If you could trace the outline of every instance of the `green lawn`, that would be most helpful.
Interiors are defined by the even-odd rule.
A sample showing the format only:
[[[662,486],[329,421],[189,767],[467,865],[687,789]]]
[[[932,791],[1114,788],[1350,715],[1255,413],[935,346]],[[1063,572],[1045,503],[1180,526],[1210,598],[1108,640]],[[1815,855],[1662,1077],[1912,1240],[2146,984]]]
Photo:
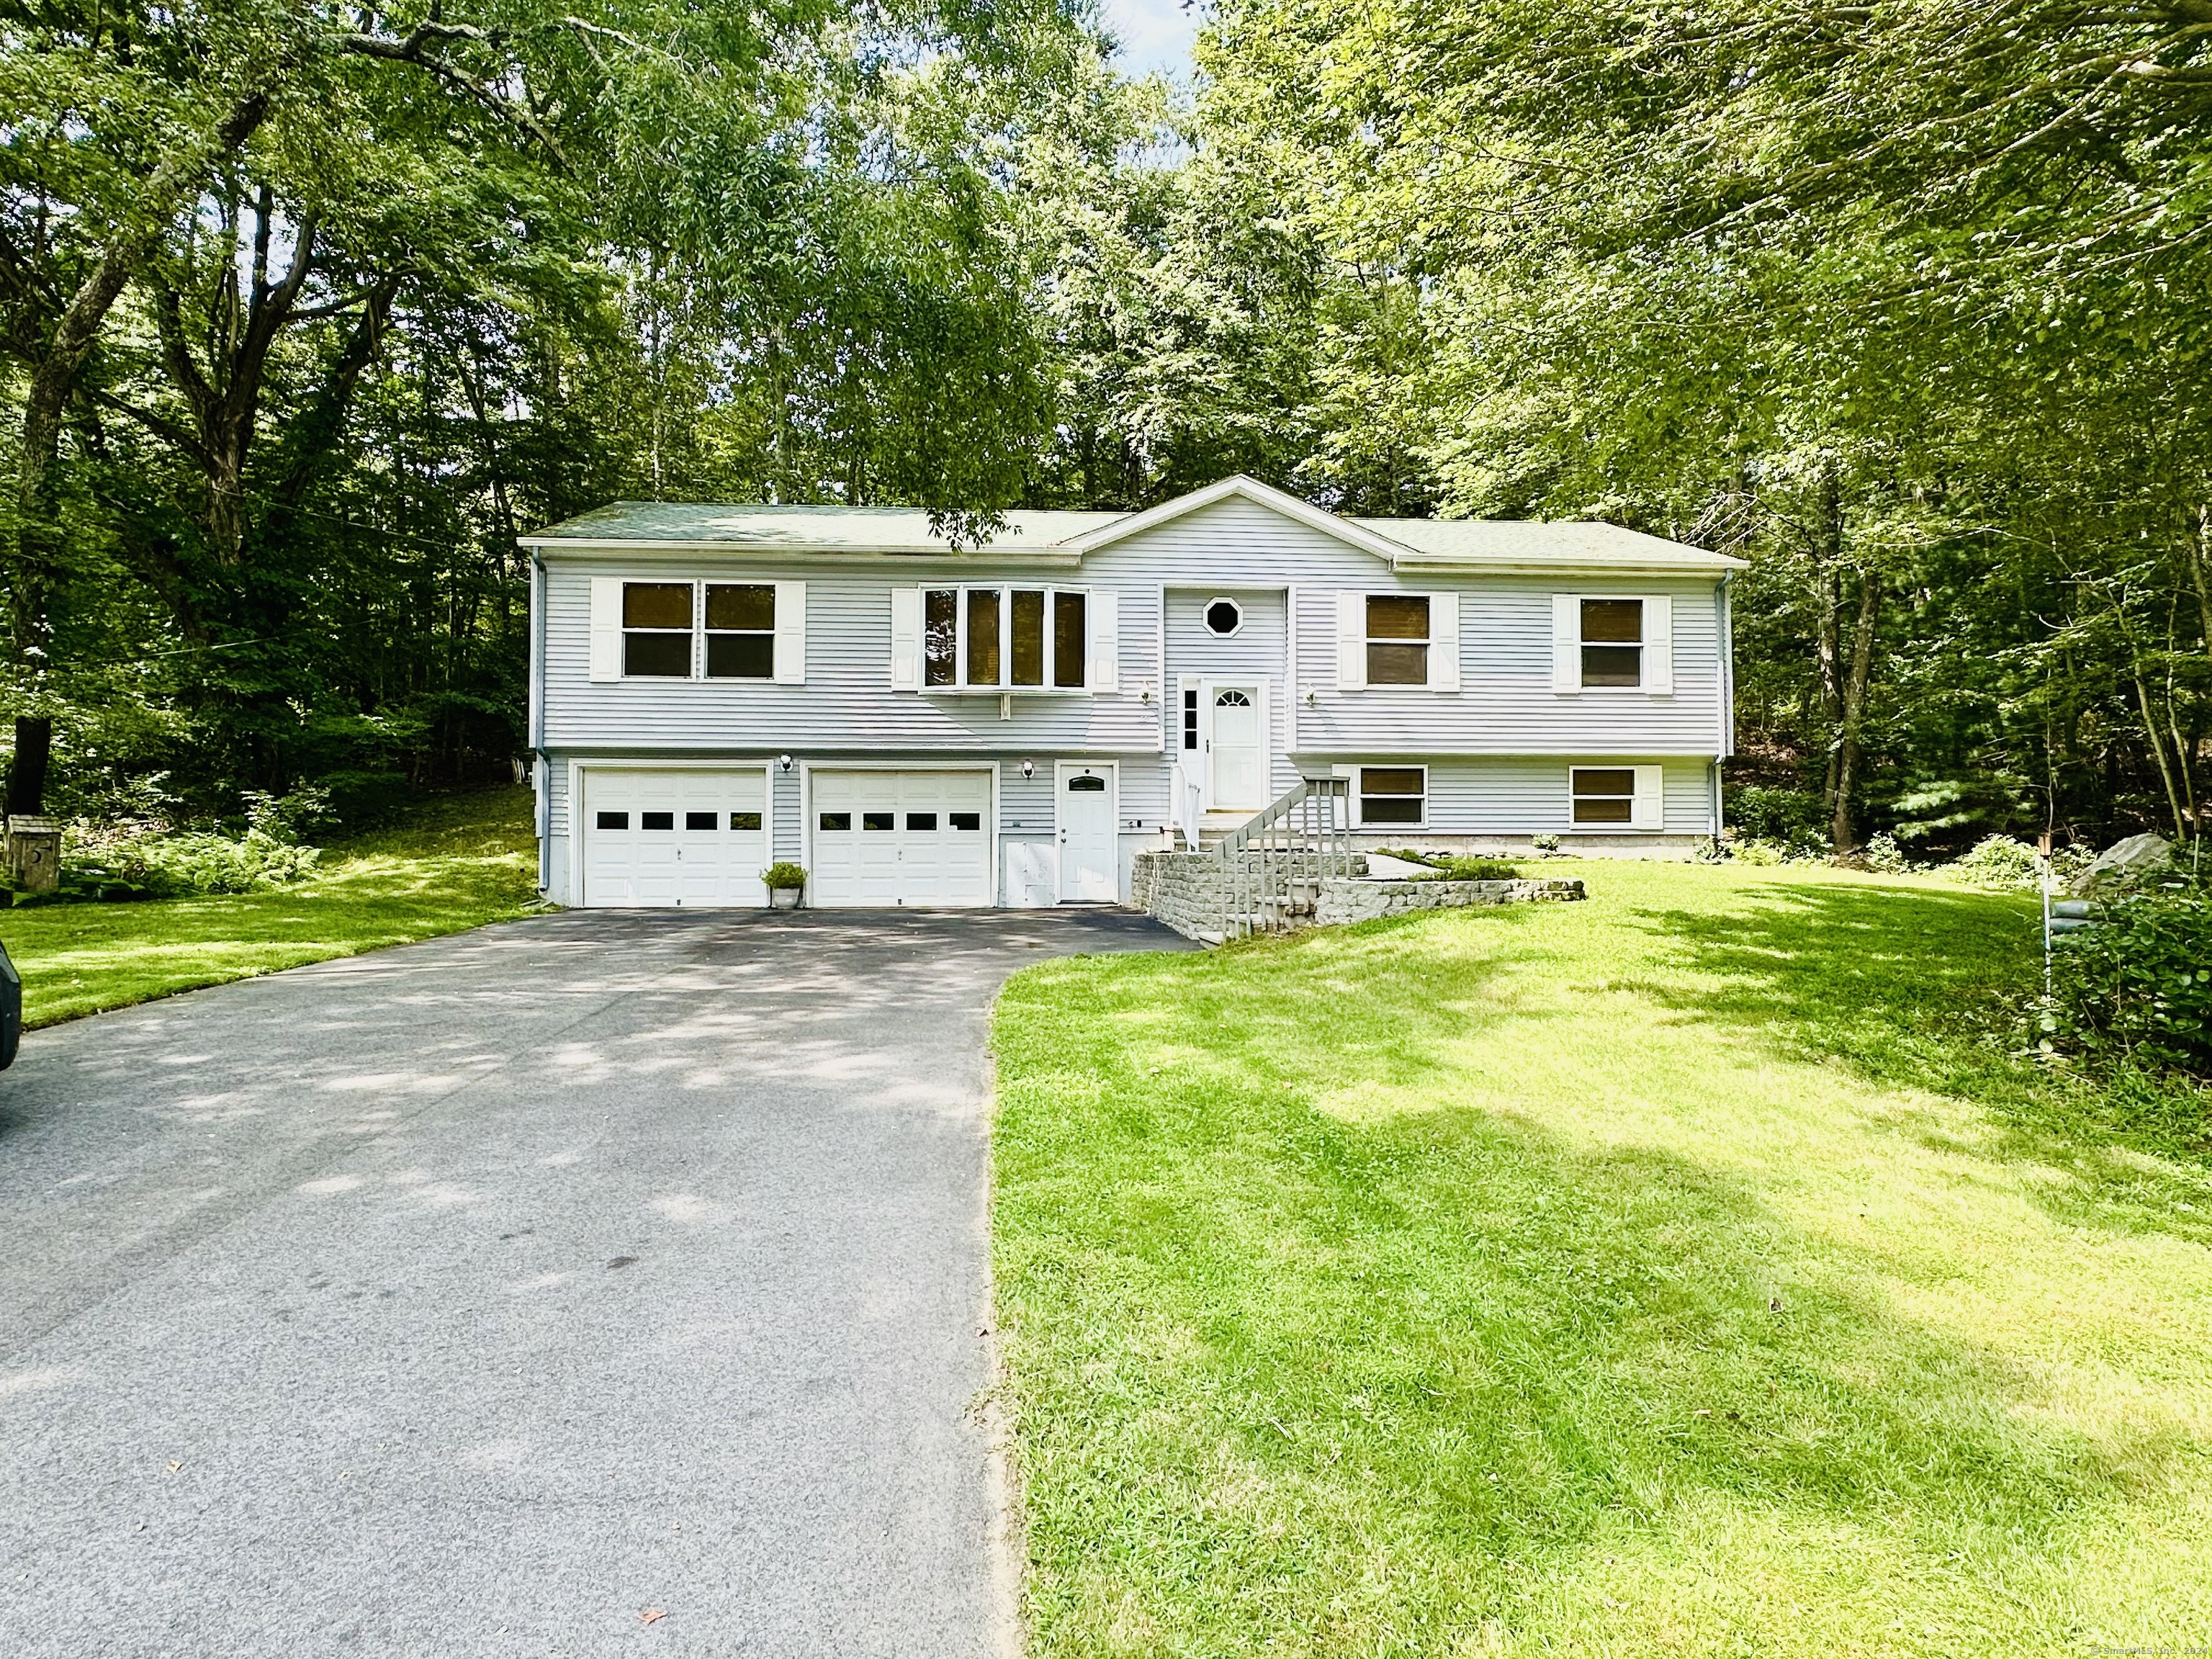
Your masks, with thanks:
[[[994,1252],[1030,1553],[1025,1611],[1037,1655],[2002,1655],[2212,1648],[2212,1194],[2201,1097],[2106,1095],[2050,1079],[2007,1053],[1998,1000],[2035,975],[2033,902],[1840,872],[1594,863],[1589,903],[1430,915],[1200,955],[1072,958],[1018,976],[998,1012]]]
[[[0,937],[24,978],[27,1025],[42,1025],[187,989],[446,933],[517,915],[537,896],[530,792],[524,787],[434,799],[403,828],[331,846],[314,879],[276,891],[139,903],[45,905],[0,911]]]

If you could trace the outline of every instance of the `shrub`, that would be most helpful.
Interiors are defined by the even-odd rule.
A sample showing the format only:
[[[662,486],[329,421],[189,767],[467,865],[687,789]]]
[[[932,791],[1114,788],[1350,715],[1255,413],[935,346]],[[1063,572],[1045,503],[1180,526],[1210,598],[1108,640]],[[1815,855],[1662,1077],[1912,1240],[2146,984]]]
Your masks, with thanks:
[[[1822,864],[1827,862],[1827,849],[1825,842],[1784,842],[1755,837],[1736,839],[1727,843],[1729,854],[1735,862],[1754,866]]]
[[[1729,791],[1727,797],[1727,821],[1741,835],[1753,839],[1785,843],[1822,841],[1826,834],[1828,815],[1819,795],[1806,791],[1746,784]]]
[[[2038,886],[2038,854],[2033,845],[2002,835],[1990,835],[1977,844],[1970,852],[1944,867],[1946,872],[1977,886],[1996,890],[2035,891]],[[2086,847],[2069,846],[2055,850],[2051,861],[2054,875],[2063,883],[2088,866],[2094,860],[2094,850]]]
[[[1879,832],[1870,838],[1863,852],[1866,867],[1879,873],[1903,873],[1913,868],[1911,862],[1892,835]]]
[[[764,885],[772,890],[804,889],[807,878],[803,866],[789,861],[777,861],[761,873]]]
[[[2124,896],[2099,906],[2096,926],[2059,936],[2052,949],[2053,1005],[2045,1018],[2045,1034],[2054,1045],[2106,1061],[2121,1060],[2212,1079],[2212,885],[2196,882]]]
[[[1522,873],[1512,864],[1493,858],[1450,856],[1430,860],[1431,873],[1413,879],[1431,880],[1468,880],[1487,881],[1519,879]]]

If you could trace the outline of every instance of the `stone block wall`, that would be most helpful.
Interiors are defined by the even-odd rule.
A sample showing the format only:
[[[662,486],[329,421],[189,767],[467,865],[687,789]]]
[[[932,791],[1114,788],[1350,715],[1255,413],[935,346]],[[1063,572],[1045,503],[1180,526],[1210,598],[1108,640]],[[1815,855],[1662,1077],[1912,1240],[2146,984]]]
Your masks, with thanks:
[[[1346,924],[1421,910],[1536,902],[1572,902],[1586,897],[1583,881],[1572,878],[1493,880],[1332,880],[1322,882],[1314,919],[1318,925]]]
[[[1296,860],[1288,879],[1311,903],[1285,918],[1294,927],[1340,924],[1421,910],[1477,905],[1580,900],[1585,893],[1579,879],[1534,879],[1476,881],[1371,879],[1365,876],[1365,860],[1355,857],[1353,878],[1327,875],[1319,857]],[[1227,867],[1210,853],[1142,853],[1134,860],[1132,903],[1188,937],[1214,940],[1221,929],[1225,885],[1237,877],[1258,874],[1256,855]]]

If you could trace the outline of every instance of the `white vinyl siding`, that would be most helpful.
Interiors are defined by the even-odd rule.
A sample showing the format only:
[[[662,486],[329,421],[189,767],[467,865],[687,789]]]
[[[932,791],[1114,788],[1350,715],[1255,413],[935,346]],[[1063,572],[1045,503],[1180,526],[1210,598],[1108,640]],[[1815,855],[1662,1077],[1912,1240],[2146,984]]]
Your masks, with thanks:
[[[544,744],[560,752],[717,754],[742,743],[817,759],[825,753],[1065,757],[1152,754],[1179,740],[1179,678],[1204,672],[1162,605],[1232,594],[1246,613],[1240,634],[1213,647],[1240,653],[1261,644],[1260,605],[1283,609],[1285,589],[1295,592],[1276,665],[1271,737],[1307,763],[1382,757],[1711,756],[1726,715],[1714,578],[1421,573],[1400,578],[1371,555],[1250,502],[1226,501],[1088,556],[1079,571],[983,564],[988,554],[939,560],[774,562],[682,554],[547,551],[544,582]],[[1113,695],[1015,696],[1004,720],[997,696],[919,697],[893,690],[895,590],[972,583],[979,578],[1012,586],[1067,584],[1115,594]],[[618,677],[620,580],[759,580],[804,575],[809,641],[804,687],[757,681],[606,681]],[[1636,692],[1555,696],[1554,594],[1668,599],[1674,696]],[[1457,597],[1462,694],[1358,692],[1359,652],[1340,653],[1340,595],[1391,592]],[[617,590],[604,609],[613,649],[600,641],[595,597],[603,584]],[[1352,671],[1353,694],[1339,690],[1339,668]],[[1105,617],[1086,618],[1102,650]],[[1440,612],[1431,653],[1443,655]],[[1564,817],[1564,772],[1553,787]],[[1238,673],[1261,672],[1239,656]],[[1139,782],[1125,767],[1125,793]]]

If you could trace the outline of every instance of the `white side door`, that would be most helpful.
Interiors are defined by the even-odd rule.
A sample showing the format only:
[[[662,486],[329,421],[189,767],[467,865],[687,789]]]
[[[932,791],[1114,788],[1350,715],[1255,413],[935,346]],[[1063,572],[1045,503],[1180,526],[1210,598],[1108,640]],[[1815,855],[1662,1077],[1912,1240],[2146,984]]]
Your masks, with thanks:
[[[766,781],[763,769],[586,768],[583,773],[582,830],[584,907],[752,908],[767,903],[761,873],[766,863]]]
[[[1207,805],[1211,810],[1257,811],[1267,805],[1266,782],[1267,772],[1262,687],[1255,683],[1206,683],[1202,690],[1208,778]]]
[[[1055,768],[1056,818],[1060,868],[1060,898],[1062,902],[1113,902],[1118,898],[1117,777],[1115,768],[1060,762]]]

